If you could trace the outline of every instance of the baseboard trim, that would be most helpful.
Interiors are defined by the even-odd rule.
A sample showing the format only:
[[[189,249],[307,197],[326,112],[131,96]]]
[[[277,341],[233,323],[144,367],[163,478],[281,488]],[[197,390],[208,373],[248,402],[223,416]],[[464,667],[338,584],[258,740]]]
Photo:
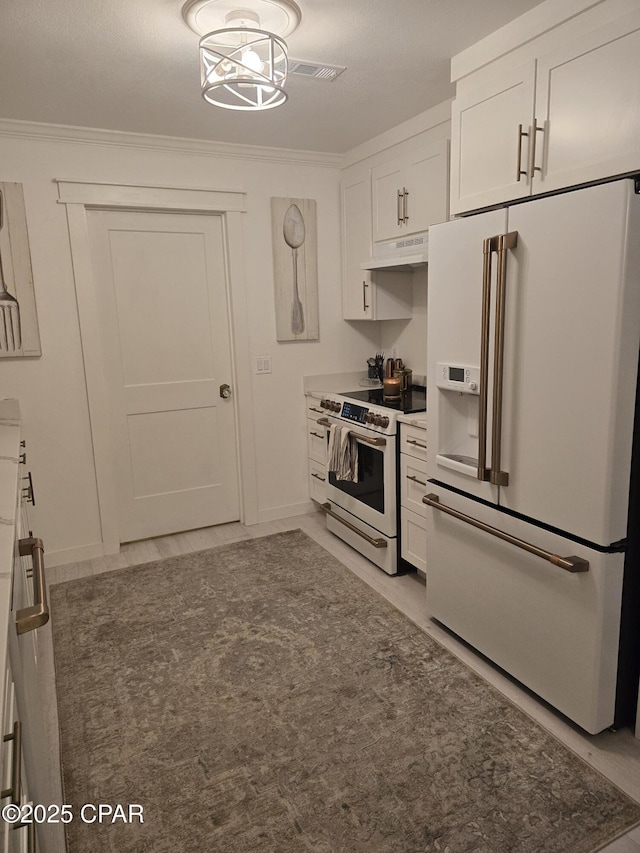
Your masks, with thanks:
[[[103,543],[95,543],[95,544],[66,549],[62,549],[57,551],[49,551],[45,550],[45,566],[50,567],[59,566],[92,559],[106,555],[106,551]]]
[[[257,523],[262,523],[274,521],[289,517],[307,514],[313,512],[317,507],[311,499],[307,501],[289,505],[276,507],[265,510],[258,511],[258,519]]]

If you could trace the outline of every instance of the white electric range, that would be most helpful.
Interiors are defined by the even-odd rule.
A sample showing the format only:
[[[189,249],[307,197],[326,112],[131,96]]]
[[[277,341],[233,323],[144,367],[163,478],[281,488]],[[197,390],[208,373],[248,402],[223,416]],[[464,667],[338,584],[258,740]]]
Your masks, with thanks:
[[[426,411],[426,389],[422,386],[413,386],[410,390],[402,394],[399,399],[386,399],[381,388],[362,388],[352,392],[329,394],[321,399],[320,405],[328,414],[317,422],[326,428],[328,438],[331,427],[347,428],[356,441],[358,481],[338,480],[335,472],[327,470],[327,502],[323,505],[327,519],[327,528],[357,550],[390,575],[397,575],[399,562],[397,550],[398,512],[397,437],[399,415]]]

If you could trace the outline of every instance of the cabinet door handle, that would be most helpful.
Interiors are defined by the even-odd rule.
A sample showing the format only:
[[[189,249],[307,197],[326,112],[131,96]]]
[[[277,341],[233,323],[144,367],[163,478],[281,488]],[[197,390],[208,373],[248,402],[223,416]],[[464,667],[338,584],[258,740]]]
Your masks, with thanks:
[[[27,485],[22,487],[22,494],[23,498],[26,502],[30,503],[35,507],[35,497],[31,472],[29,471],[26,477],[22,477],[23,481],[27,481]]]
[[[516,181],[520,182],[522,176],[527,176],[527,171],[522,169],[522,143],[523,137],[527,137],[529,136],[528,132],[523,132],[523,124],[518,124],[518,135],[517,158]]]
[[[426,488],[427,484],[427,483],[420,480],[414,476],[412,475],[406,475],[406,479],[410,480]]]
[[[416,440],[412,439],[408,439],[407,438],[406,443],[423,449],[427,449],[427,445],[421,443]]]
[[[538,172],[542,172],[542,167],[535,165],[537,132],[544,133],[545,128],[537,125],[537,119],[534,118],[534,124],[531,132],[532,136],[530,150],[530,166],[529,170],[531,179],[533,179],[536,171]]]
[[[324,440],[325,436],[324,434],[320,434],[312,430],[311,432],[310,430],[310,435],[320,438]]]
[[[367,289],[368,285],[366,281],[363,281],[363,311],[366,312],[370,306],[367,303]]]
[[[11,797],[11,803],[14,805],[20,805],[21,795],[21,773],[22,751],[22,728],[20,720],[15,720],[13,728],[13,732],[4,736],[4,742],[13,741],[11,780],[11,785],[8,789],[3,789],[0,793],[1,798]]]
[[[409,222],[408,205],[408,200],[409,192],[404,186],[402,195],[403,197],[403,221],[405,224]]]
[[[438,510],[491,535],[545,560],[562,569],[571,573],[585,572],[589,570],[589,562],[577,556],[562,557],[540,548],[466,514],[446,505],[440,503],[439,496],[433,493],[424,496],[421,501],[426,505]]]
[[[323,482],[327,481],[326,480],[326,478],[321,476],[314,472],[311,472],[311,476]]]
[[[323,409],[319,409],[312,406],[309,406],[309,411],[312,411],[317,413],[324,414],[324,410]]]
[[[41,539],[31,537],[19,540],[19,556],[26,556],[31,555],[33,564],[34,605],[16,611],[16,630],[19,635],[38,628],[46,624],[49,619],[49,611],[46,588],[44,561],[44,546]]]
[[[403,193],[398,188],[397,193],[397,224],[402,226],[403,220]]]

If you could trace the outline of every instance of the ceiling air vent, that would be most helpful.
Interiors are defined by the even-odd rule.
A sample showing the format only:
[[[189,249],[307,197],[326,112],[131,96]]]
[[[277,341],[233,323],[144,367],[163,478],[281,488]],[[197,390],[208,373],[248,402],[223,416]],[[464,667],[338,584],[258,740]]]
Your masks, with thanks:
[[[289,73],[326,81],[331,82],[347,68],[340,66],[334,66],[290,59],[289,62]]]

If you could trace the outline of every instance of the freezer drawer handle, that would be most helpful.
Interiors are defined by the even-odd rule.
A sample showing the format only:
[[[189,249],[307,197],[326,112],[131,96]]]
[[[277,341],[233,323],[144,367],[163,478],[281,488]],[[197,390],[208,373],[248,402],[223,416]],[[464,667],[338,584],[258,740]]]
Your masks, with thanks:
[[[547,551],[511,535],[441,503],[438,495],[432,493],[424,496],[422,502],[455,518],[518,547],[547,561],[560,568],[571,573],[587,572],[589,568],[589,562],[576,556],[562,557]]]
[[[44,546],[41,539],[29,537],[19,540],[19,556],[26,556],[31,555],[33,563],[34,604],[16,612],[16,630],[19,635],[41,627],[49,621],[49,609],[47,599],[44,562]]]
[[[367,541],[368,543],[377,548],[386,548],[388,544],[386,540],[382,538],[372,538],[352,524],[338,515],[333,511],[329,502],[323,504],[321,504],[321,508],[330,516],[353,532],[357,534]]]
[[[2,799],[10,797],[12,805],[20,805],[21,799],[21,773],[22,751],[22,728],[20,720],[15,720],[13,727],[13,732],[4,736],[4,742],[13,741],[11,780],[11,787],[1,790],[0,795]]]

